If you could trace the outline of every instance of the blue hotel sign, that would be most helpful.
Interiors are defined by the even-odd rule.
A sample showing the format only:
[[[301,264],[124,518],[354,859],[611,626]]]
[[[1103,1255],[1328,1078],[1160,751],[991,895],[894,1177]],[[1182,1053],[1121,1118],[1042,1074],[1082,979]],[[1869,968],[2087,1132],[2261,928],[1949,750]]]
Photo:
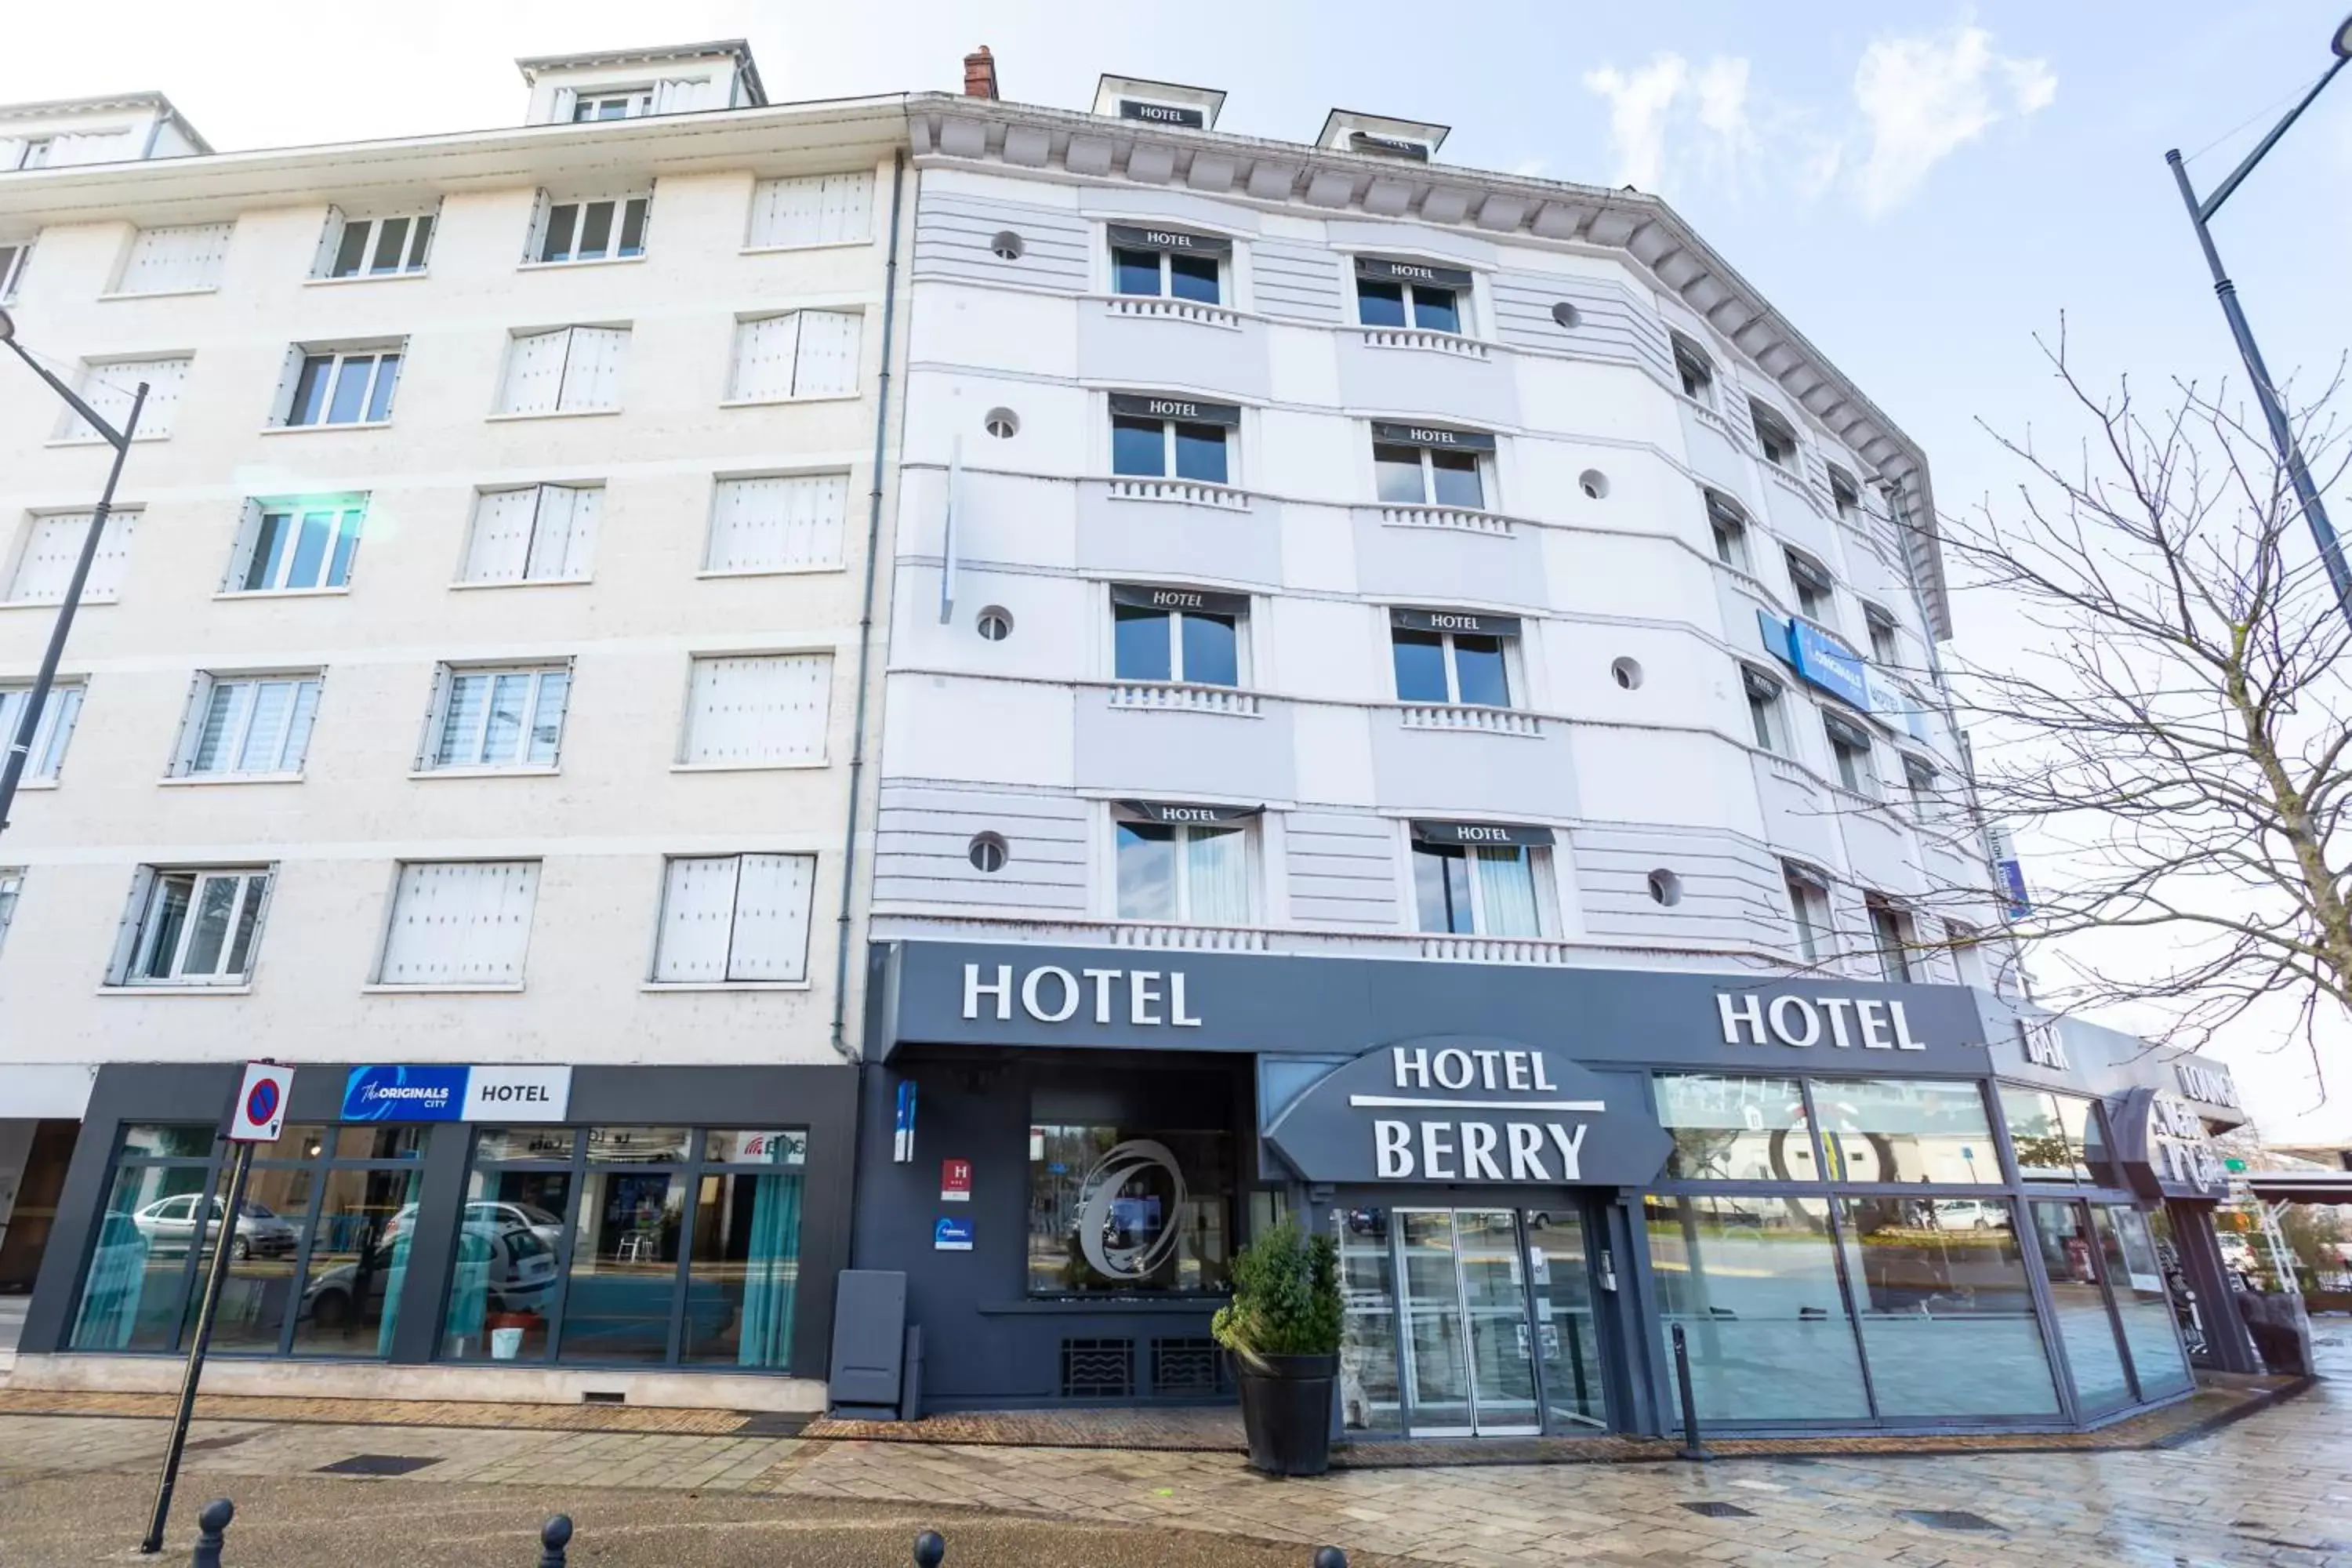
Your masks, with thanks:
[[[563,1121],[568,1105],[570,1068],[522,1065],[381,1064],[352,1067],[347,1076],[340,1120],[348,1122],[383,1121],[409,1122],[498,1121],[537,1122]]]
[[[1758,616],[1762,639],[1768,650],[1785,660],[1804,680],[1866,713],[1874,711],[1872,683],[1866,665],[1859,657],[1827,634],[1801,620],[1784,621],[1759,608]]]

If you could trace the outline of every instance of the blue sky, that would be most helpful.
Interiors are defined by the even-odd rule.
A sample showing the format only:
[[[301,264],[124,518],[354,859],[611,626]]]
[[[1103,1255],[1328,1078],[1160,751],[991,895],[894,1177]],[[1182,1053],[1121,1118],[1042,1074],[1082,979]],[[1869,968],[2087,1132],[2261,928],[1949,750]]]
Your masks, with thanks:
[[[268,5],[268,26],[220,26],[247,7],[121,0],[104,6],[20,7],[0,57],[0,101],[161,87],[225,150],[512,124],[524,106],[514,55],[746,35],[777,100],[957,87],[964,50],[992,45],[1007,98],[1080,108],[1105,69],[1226,89],[1225,130],[1308,140],[1332,105],[1451,123],[1447,161],[1580,181],[1640,184],[1664,195],[1929,452],[1947,511],[2016,482],[1974,423],[2048,429],[2061,409],[2031,338],[2066,312],[2077,360],[2095,376],[2236,378],[2237,365],[2162,155],[2179,145],[2209,188],[2322,68],[2346,0],[2157,0],[2137,5],[1824,3],[1773,6],[1711,0],[1640,5],[1365,0],[1108,7],[915,1],[885,6],[677,0],[657,8],[601,0],[408,0],[398,7]],[[2217,231],[2274,371],[2326,374],[2352,343],[2352,70],[2233,199]],[[2259,1078],[2273,1117],[2310,1101],[2290,1072],[2231,1052]],[[2011,635],[1996,610],[1962,602],[1960,648],[1980,651]],[[2352,1135],[2352,1091],[2324,1124]]]

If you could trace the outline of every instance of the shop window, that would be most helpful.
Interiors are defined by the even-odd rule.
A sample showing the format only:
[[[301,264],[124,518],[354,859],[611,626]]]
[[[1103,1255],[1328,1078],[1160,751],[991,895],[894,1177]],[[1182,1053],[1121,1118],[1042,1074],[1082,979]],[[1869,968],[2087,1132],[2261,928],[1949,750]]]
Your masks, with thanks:
[[[1467,844],[1430,842],[1417,836],[1412,845],[1412,864],[1418,929],[1423,932],[1532,938],[1546,935],[1541,881],[1549,873],[1549,849],[1528,844]]]
[[[1029,1294],[1044,1296],[1213,1291],[1226,1283],[1234,1186],[1232,1134],[1223,1131],[1158,1129],[1150,1124],[1117,1124],[1033,1123],[1029,1135]]]
[[[1231,482],[1231,438],[1239,422],[1239,408],[1172,397],[1114,395],[1111,399],[1111,470],[1116,476],[1136,478],[1172,478],[1222,485]]]
[[[1870,1415],[1853,1326],[1841,1287],[1827,1198],[1727,1194],[1648,1197],[1644,1205],[1653,1274],[1659,1298],[1661,1352],[1671,1365],[1671,1331],[1679,1324],[1685,1331],[1695,1403],[1702,1426],[1727,1421],[1857,1420]]]
[[[2004,1180],[1993,1146],[1983,1097],[1975,1083],[1889,1079],[1816,1079],[1811,1084],[1832,1178],[1840,1182],[2000,1185]],[[1858,1016],[1847,1022],[1860,1046],[1870,1044],[1865,1021]]]
[[[2189,1390],[2193,1383],[2147,1217],[2138,1208],[2117,1205],[2093,1205],[2090,1209],[2113,1286],[2117,1316],[2142,1402]]]
[[[1118,680],[1171,682],[1238,688],[1244,664],[1248,601],[1244,595],[1173,589],[1118,586],[1113,588],[1114,674]]]
[[[1821,1180],[1801,1085],[1790,1078],[1700,1074],[1660,1074],[1655,1080],[1658,1119],[1674,1142],[1664,1173],[1675,1181],[1817,1182]]]
[[[1202,925],[1244,926],[1252,923],[1251,828],[1244,823],[1173,823],[1151,820],[1144,814],[1124,813],[1114,822],[1118,916],[1121,919]]]
[[[1399,702],[1507,708],[1514,707],[1512,668],[1521,624],[1516,618],[1477,614],[1396,609],[1391,611],[1392,665]]]
[[[483,1128],[477,1134],[441,1344],[442,1360],[606,1365],[719,1364],[780,1370],[789,1368],[796,1299],[802,1192],[808,1136],[803,1129]]]
[[[2116,1185],[2116,1173],[2108,1159],[2099,1106],[2091,1099],[2003,1083],[1997,1089],[2021,1180],[2087,1183],[2105,1186]]]
[[[1877,1412],[1883,1419],[1913,1419],[1997,1415],[2055,1415],[2060,1405],[2035,1314],[2011,1202],[1995,1198],[1925,1199],[1877,1197],[1839,1199],[1840,1227]]]

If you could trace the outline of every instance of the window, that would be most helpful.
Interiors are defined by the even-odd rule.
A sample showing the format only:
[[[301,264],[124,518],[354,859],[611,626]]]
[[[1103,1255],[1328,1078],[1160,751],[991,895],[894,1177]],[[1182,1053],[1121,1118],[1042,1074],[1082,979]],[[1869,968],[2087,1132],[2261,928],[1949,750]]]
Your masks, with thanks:
[[[0,868],[0,951],[4,951],[8,931],[22,889],[24,872],[20,868]]]
[[[825,653],[752,656],[711,656],[693,658],[682,763],[717,767],[776,767],[824,764],[833,659]]]
[[[790,1371],[798,1294],[800,1224],[809,1133],[805,1128],[535,1127],[478,1130],[441,1331],[444,1361],[606,1365],[680,1364]]]
[[[277,423],[290,427],[383,422],[390,418],[404,355],[404,343],[347,350],[296,350],[291,390],[282,405]]]
[[[1799,950],[1807,963],[1820,963],[1830,953],[1830,922],[1827,877],[1793,862],[1784,862],[1784,876]]]
[[[1793,550],[1785,552],[1785,560],[1800,613],[1807,618],[1824,625],[1834,624],[1834,583],[1826,570],[1810,558]]]
[[[1112,394],[1112,472],[1118,476],[1181,479],[1217,484],[1229,483],[1229,431],[1239,425],[1239,408],[1180,398]]]
[[[121,985],[242,985],[249,975],[271,878],[268,869],[183,870],[147,867],[142,870],[134,895],[137,918],[127,963],[115,973],[111,983]]]
[[[345,217],[339,213],[327,224],[327,238],[320,247],[318,278],[389,278],[404,272],[422,272],[433,245],[433,213],[405,213],[396,217]]]
[[[163,439],[170,437],[191,362],[188,356],[92,363],[86,367],[77,392],[115,431],[121,431],[129,419],[138,384],[146,384],[150,391],[141,411],[135,439]],[[69,407],[59,423],[58,439],[72,441],[98,441],[104,437]]]
[[[15,300],[32,247],[32,241],[0,242],[0,304]]]
[[[1864,610],[1873,659],[1882,667],[1892,668],[1900,665],[1896,624],[1892,616],[1877,606],[1865,605]]]
[[[1882,978],[1890,983],[1907,983],[1913,979],[1910,952],[1913,944],[1912,918],[1881,896],[1870,895],[1864,901]]]
[[[654,91],[649,88],[576,96],[570,119],[576,123],[640,117],[652,112]]]
[[[634,258],[643,256],[651,196],[641,195],[602,199],[548,204],[542,195],[543,214],[533,239],[530,260],[546,264]]]
[[[796,983],[805,980],[814,856],[749,854],[740,856],[671,858],[667,865],[653,978],[657,983],[706,984],[741,982]]]
[[[1671,335],[1673,354],[1682,390],[1685,395],[1711,408],[1714,403],[1714,370],[1711,359],[1693,342],[1679,332]]]
[[[16,154],[5,165],[10,171],[37,169],[49,166],[55,149],[56,137],[36,137],[20,140],[9,150]]]
[[[1838,465],[1828,464],[1827,470],[1833,507],[1837,516],[1843,521],[1856,521],[1862,518],[1862,503],[1860,488],[1854,477]]]
[[[1212,305],[1222,303],[1222,258],[1231,254],[1231,241],[1174,230],[1109,225],[1112,290],[1119,295],[1169,298]]]
[[[457,986],[518,988],[523,984],[525,957],[540,870],[537,861],[411,862],[399,867],[378,978],[386,986]]]
[[[1832,1180],[1857,1183],[2002,1185],[1982,1095],[1977,1083],[1890,1079],[1815,1079],[1810,1085]]]
[[[1665,1173],[1668,1179],[1682,1182],[1745,1181],[1812,1183],[1821,1180],[1801,1088],[1794,1079],[1759,1076],[1667,1073],[1654,1079],[1659,1121],[1673,1140]]]
[[[172,775],[211,778],[299,774],[303,767],[321,689],[321,677],[316,672],[279,675],[199,675]]]
[[[1862,1419],[1870,1414],[1853,1328],[1839,1278],[1839,1261],[1826,1197],[1771,1197],[1726,1194],[1697,1196],[1651,1195],[1643,1200],[1653,1273],[1659,1292],[1661,1350],[1671,1361],[1670,1334],[1678,1323],[1686,1331],[1694,1404],[1702,1426],[1730,1420]]]
[[[1716,557],[1721,563],[1741,572],[1748,571],[1746,540],[1746,519],[1736,506],[1717,492],[1706,491],[1706,503]]]
[[[1867,732],[1834,714],[1824,714],[1824,728],[1833,758],[1839,783],[1847,790],[1860,795],[1876,798],[1877,782],[1872,758],[1872,745]]]
[[[863,172],[763,180],[755,186],[751,202],[748,245],[751,249],[869,242],[872,237],[873,174]]]
[[[1077,1106],[1123,1099],[1125,1095],[1035,1095],[1028,1142],[1028,1293],[1034,1296],[1212,1292],[1225,1284],[1232,1234],[1235,1162],[1224,1096],[1172,1081],[1153,1087],[1151,1111],[1112,1119],[1099,1111],[1082,1122]]]
[[[1932,765],[1921,759],[1906,753],[1901,756],[1906,790],[1915,819],[1924,824],[1935,819],[1937,804],[1937,773]]]
[[[83,701],[85,688],[80,680],[61,680],[53,682],[34,734],[22,778],[26,783],[47,783],[56,781]],[[0,754],[14,745],[31,698],[31,687],[29,683],[0,685]]]
[[[719,479],[717,483],[704,571],[714,574],[774,573],[833,569],[842,564],[844,528],[849,492],[849,476],[845,472]]]
[[[2107,1187],[2117,1184],[2118,1175],[2109,1158],[2100,1108],[2094,1100],[2002,1083],[1997,1089],[2020,1175],[2023,1180],[2085,1183]]]
[[[484,491],[478,496],[461,580],[467,583],[585,582],[590,576],[603,492],[602,486],[543,485]]]
[[[729,400],[745,402],[854,395],[857,393],[863,316],[859,311],[805,310],[738,321]]]
[[[418,771],[553,769],[558,762],[571,681],[569,663],[497,668],[444,665],[437,674],[434,706],[425,743],[418,758]]]
[[[134,237],[116,291],[121,295],[190,291],[218,288],[233,225],[224,223],[142,229]]]
[[[1838,1200],[1840,1227],[1876,1411],[1889,1419],[2058,1414],[2058,1398],[2036,1320],[2012,1204],[1999,1198],[1958,1198],[1928,1201],[1902,1197],[1855,1197]],[[1979,1180],[1998,1181],[1988,1170]]]
[[[1551,836],[1549,828],[1506,827],[1496,825],[1417,822],[1412,825],[1412,866],[1418,929],[1425,932],[1505,937],[1544,936],[1546,925],[1538,882],[1538,858],[1548,859]]]
[[[1378,500],[1394,505],[1431,505],[1474,510],[1485,509],[1484,455],[1492,451],[1495,438],[1482,434],[1375,423],[1373,454]]]
[[[619,381],[630,336],[629,330],[583,326],[515,335],[510,347],[497,411],[507,414],[541,414],[606,410],[617,407]]]
[[[1793,468],[1797,457],[1797,440],[1794,430],[1784,417],[1761,402],[1750,399],[1751,421],[1760,450],[1767,460],[1784,468]]]
[[[95,514],[93,512],[38,514],[30,519],[11,579],[6,602],[13,604],[56,604],[63,601]],[[128,554],[141,517],[137,509],[117,509],[109,514],[82,592],[84,605],[116,602],[127,567]]]
[[[1508,657],[1520,631],[1517,618],[1479,614],[1396,609],[1391,611],[1392,659],[1398,701],[1507,708],[1513,706]]]
[[[1184,589],[1117,586],[1112,589],[1115,678],[1124,681],[1168,681],[1233,688],[1240,686],[1248,603],[1247,596]]]
[[[1117,911],[1118,919],[1223,926],[1246,926],[1252,922],[1249,827],[1244,822],[1170,822],[1160,819],[1171,812],[1149,806],[1123,812],[1114,823]],[[1179,810],[1208,816],[1219,808],[1183,807]]]
[[[1464,303],[1472,288],[1472,276],[1466,271],[1415,262],[1399,262],[1360,257],[1356,263],[1360,323],[1367,327],[1417,330],[1457,335],[1465,333]]]
[[[347,588],[353,558],[362,534],[366,508],[365,497],[303,501],[257,501],[248,503],[223,590],[226,594],[320,592]]]
[[[1741,669],[1743,687],[1750,714],[1755,742],[1760,749],[1785,755],[1784,727],[1781,713],[1781,686],[1779,681],[1750,666],[1742,665]]]

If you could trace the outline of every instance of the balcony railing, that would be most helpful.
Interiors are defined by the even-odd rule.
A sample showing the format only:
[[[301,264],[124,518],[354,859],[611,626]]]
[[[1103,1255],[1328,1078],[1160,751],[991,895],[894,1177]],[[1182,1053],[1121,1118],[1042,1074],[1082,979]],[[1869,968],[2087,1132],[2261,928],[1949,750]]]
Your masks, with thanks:
[[[1181,321],[1234,331],[1241,330],[1241,314],[1228,308],[1192,300],[1152,296],[1106,296],[1105,302],[1109,314],[1131,318]]]
[[[1512,520],[1500,514],[1433,505],[1383,505],[1379,509],[1380,520],[1383,526],[1444,530],[1508,538],[1515,532]]]
[[[1109,687],[1111,707],[1124,709],[1181,710],[1253,718],[1263,717],[1258,693],[1225,687],[1162,682],[1118,682]]]
[[[1465,359],[1485,362],[1490,359],[1490,349],[1486,343],[1453,333],[1418,329],[1379,327],[1360,327],[1358,331],[1366,347],[1388,350],[1416,350],[1440,353]]]
[[[1108,926],[1108,944],[1117,947],[1198,951],[1265,952],[1272,951],[1272,931],[1262,928],[1178,925],[1156,923],[1119,923]]]
[[[1562,942],[1543,939],[1451,935],[1424,935],[1420,938],[1420,956],[1423,959],[1444,962],[1549,965],[1562,965],[1570,963],[1570,945]]]
[[[1532,713],[1507,709],[1476,705],[1434,704],[1403,704],[1400,710],[1403,728],[1427,730],[1465,731],[1534,738],[1541,734],[1540,721]]]
[[[1237,511],[1250,510],[1249,493],[1235,487],[1182,479],[1115,477],[1108,481],[1110,497],[1117,500],[1202,505]]]

